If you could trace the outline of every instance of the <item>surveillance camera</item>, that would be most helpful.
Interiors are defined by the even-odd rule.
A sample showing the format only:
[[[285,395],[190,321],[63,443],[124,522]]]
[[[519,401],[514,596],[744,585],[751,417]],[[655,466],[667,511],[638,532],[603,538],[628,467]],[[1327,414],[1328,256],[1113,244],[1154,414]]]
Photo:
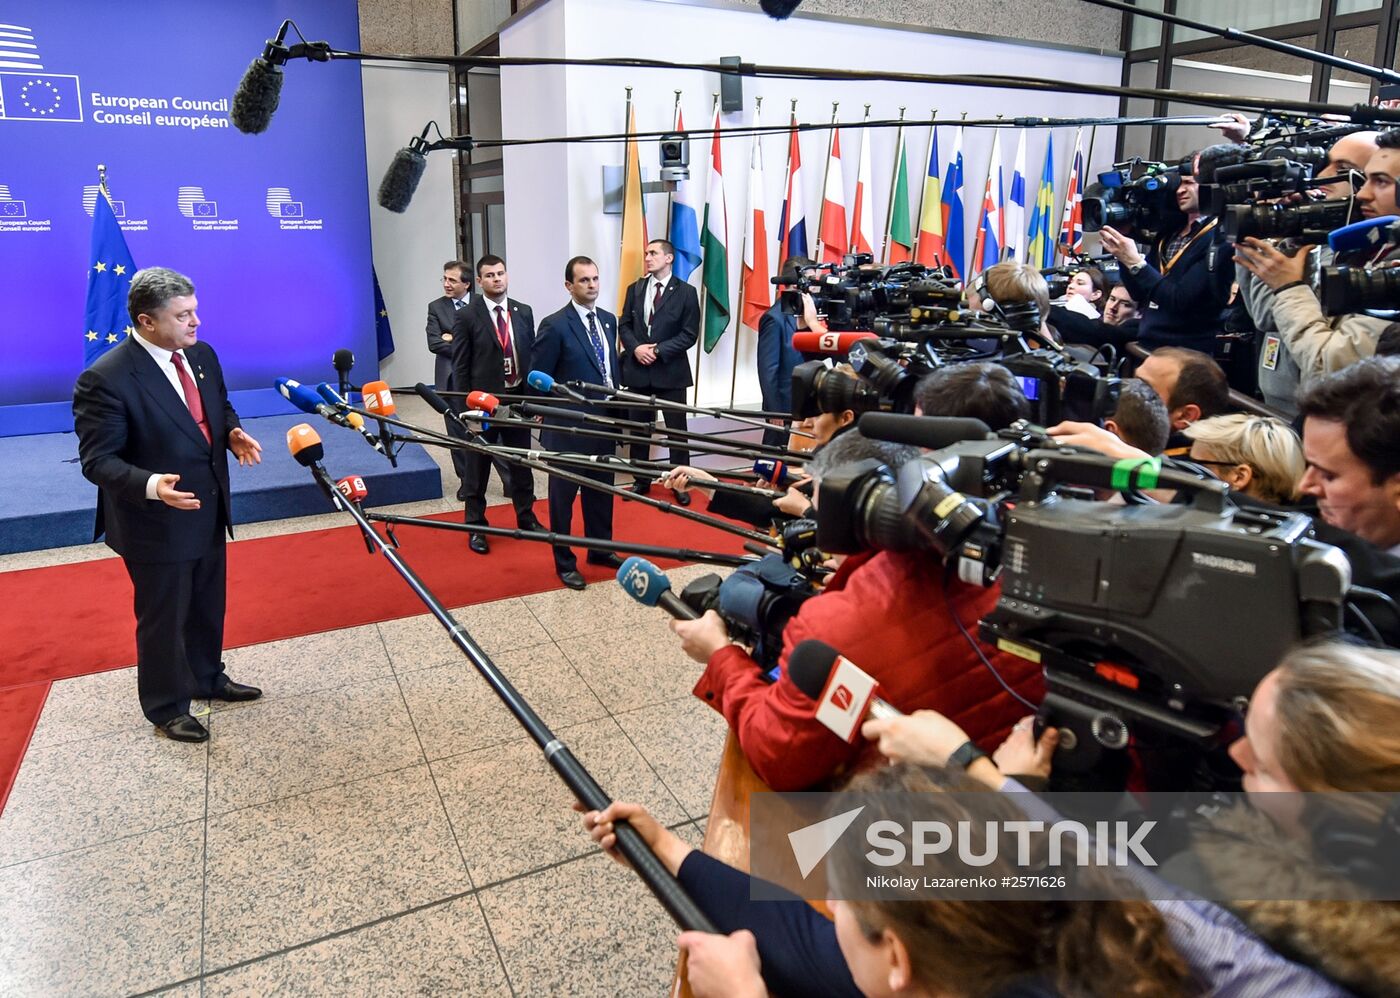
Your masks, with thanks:
[[[659,143],[660,176],[663,181],[681,181],[689,178],[689,140],[686,135],[679,133],[669,133],[662,136]]]

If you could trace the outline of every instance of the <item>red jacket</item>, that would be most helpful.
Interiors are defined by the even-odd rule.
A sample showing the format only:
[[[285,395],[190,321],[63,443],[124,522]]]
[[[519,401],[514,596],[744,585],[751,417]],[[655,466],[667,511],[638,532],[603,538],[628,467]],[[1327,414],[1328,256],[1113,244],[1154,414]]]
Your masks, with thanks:
[[[942,565],[928,553],[881,552],[856,554],[845,561],[822,594],[807,601],[783,631],[782,677],[773,685],[762,680],[757,663],[738,645],[728,645],[712,655],[693,692],[725,716],[755,771],[774,790],[800,790],[879,759],[875,746],[858,737],[855,744],[846,744],[814,718],[815,704],[790,681],[786,669],[789,654],[799,643],[812,637],[828,643],[879,682],[882,698],[904,712],[933,708],[957,722],[981,748],[990,752],[1008,734],[1012,724],[1030,711],[1003,690],[963,637],[949,613],[949,601],[975,641],[977,621],[995,607],[1000,589],[973,587],[952,578],[944,598]],[[1008,684],[1033,703],[1039,703],[1044,691],[1038,665],[997,651],[983,644],[981,648]]]

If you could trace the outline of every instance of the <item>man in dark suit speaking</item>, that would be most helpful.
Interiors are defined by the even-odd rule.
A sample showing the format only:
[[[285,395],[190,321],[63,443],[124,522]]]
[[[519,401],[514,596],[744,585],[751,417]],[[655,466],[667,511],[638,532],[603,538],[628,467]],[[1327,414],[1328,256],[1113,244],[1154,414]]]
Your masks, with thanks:
[[[556,382],[583,381],[614,387],[618,384],[618,360],[615,345],[617,321],[613,315],[595,306],[599,291],[599,273],[596,264],[588,257],[576,256],[566,264],[565,286],[572,300],[541,323],[532,350],[533,369],[549,374]],[[614,449],[612,442],[570,433],[565,428],[578,426],[578,422],[558,417],[546,419],[540,440],[547,450],[610,455]],[[581,498],[585,537],[610,540],[612,536],[613,496],[595,489],[583,488]],[[574,500],[581,486],[551,475],[548,488],[550,531],[571,534]],[[560,545],[553,548],[556,570],[562,582],[571,589],[585,589],[586,582],[578,571],[576,557],[569,547]],[[589,563],[617,567],[622,563],[615,554],[590,553],[587,557]],[[580,473],[605,484],[613,484],[613,474],[590,471]],[[604,414],[597,406],[572,406],[595,415]]]
[[[685,402],[686,389],[693,383],[687,351],[697,342],[700,317],[698,297],[694,288],[673,274],[674,247],[668,240],[656,239],[647,244],[644,261],[647,274],[628,288],[618,326],[621,343],[622,384],[629,389],[667,401]],[[684,431],[688,428],[684,410],[665,408],[662,412],[667,428]],[[629,419],[654,424],[657,410],[647,407],[630,410]],[[689,451],[683,447],[669,447],[669,460],[675,465],[689,465]],[[649,444],[631,444],[632,460],[649,460]],[[650,483],[639,477],[632,486],[634,492],[645,493]],[[689,505],[689,495],[677,491],[676,498],[681,505]]]
[[[522,391],[530,369],[535,330],[531,306],[507,297],[508,278],[505,260],[489,253],[478,261],[476,269],[480,294],[457,313],[453,327],[453,380],[460,392],[482,391],[493,394]],[[529,531],[541,527],[533,512],[534,494],[531,470],[499,458],[493,460],[506,494],[511,498],[518,526]],[[493,458],[478,452],[466,452],[463,485],[466,524],[486,524],[485,492]],[[481,442],[523,449],[530,448],[530,433],[527,428],[492,425],[478,435]],[[489,543],[483,534],[470,534],[469,547],[478,554],[489,554]],[[462,412],[468,408],[465,398],[454,400]]]
[[[105,532],[107,545],[122,556],[134,587],[139,697],[144,715],[166,736],[191,743],[208,740],[208,732],[189,712],[193,697],[238,701],[257,699],[261,690],[230,681],[221,661],[225,603],[225,531],[231,532],[227,449],[245,466],[260,462],[260,444],[243,430],[227,396],[220,365],[212,348],[198,341],[197,301],[189,278],[165,268],[146,268],[132,277],[127,307],[137,332],[101,357],[77,379],[73,405],[83,475],[99,487],[95,540]]]

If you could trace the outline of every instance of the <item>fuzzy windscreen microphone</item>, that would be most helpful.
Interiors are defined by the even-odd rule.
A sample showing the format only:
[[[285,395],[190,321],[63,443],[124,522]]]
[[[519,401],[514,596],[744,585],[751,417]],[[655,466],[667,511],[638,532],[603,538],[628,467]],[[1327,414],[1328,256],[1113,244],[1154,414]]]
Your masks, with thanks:
[[[785,19],[789,17],[803,0],[760,0],[760,5],[763,11],[775,19]]]
[[[272,116],[277,109],[284,77],[283,71],[264,55],[253,60],[244,75],[234,95],[228,118],[240,132],[247,134],[260,134],[268,128]]]

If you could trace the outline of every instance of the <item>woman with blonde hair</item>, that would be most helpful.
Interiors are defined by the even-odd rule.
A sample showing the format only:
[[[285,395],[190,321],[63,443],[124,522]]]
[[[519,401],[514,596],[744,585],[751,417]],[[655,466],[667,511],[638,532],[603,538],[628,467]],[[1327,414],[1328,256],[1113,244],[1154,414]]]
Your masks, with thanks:
[[[1236,492],[1277,505],[1292,503],[1298,496],[1298,485],[1306,468],[1301,442],[1292,428],[1279,419],[1244,413],[1236,413],[1197,420],[1183,431],[1192,442],[1188,460],[1204,466]]]

